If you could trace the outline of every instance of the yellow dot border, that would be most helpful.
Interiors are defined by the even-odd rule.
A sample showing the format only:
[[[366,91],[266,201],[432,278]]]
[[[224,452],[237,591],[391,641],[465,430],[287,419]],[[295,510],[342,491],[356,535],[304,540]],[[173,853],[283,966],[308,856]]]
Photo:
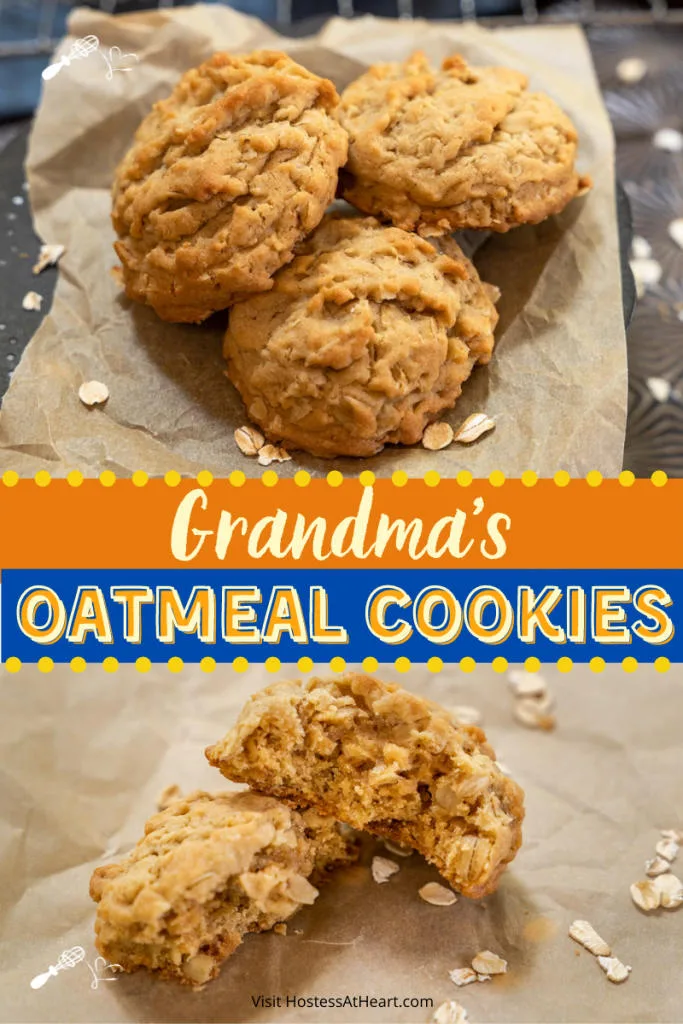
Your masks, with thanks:
[[[195,475],[183,475],[175,470],[170,470],[160,477],[151,477],[141,469],[120,477],[111,470],[104,470],[96,478],[85,478],[79,470],[70,470],[65,477],[54,477],[46,470],[40,470],[32,477],[21,477],[15,470],[7,470],[0,477],[0,481],[6,488],[12,488],[22,481],[33,482],[38,488],[46,488],[54,480],[64,479],[70,487],[78,488],[87,479],[98,479],[102,487],[111,488],[118,480],[129,481],[137,488],[144,488],[148,482],[160,479],[170,488],[174,488],[184,481],[194,481],[201,487],[208,488],[216,481],[240,488],[250,479],[259,481],[267,487],[273,487],[282,479],[275,469],[267,469],[259,476],[248,478],[242,470],[234,470],[225,477],[217,478],[209,470],[201,470]],[[565,470],[558,470],[550,477],[541,477],[533,470],[525,470],[519,477],[509,478],[501,470],[494,470],[485,478],[478,479],[479,483],[487,482],[497,489],[508,483],[520,482],[525,488],[531,489],[540,483],[553,482],[557,487],[564,488],[573,483],[585,482],[593,489],[613,480],[625,488],[630,488],[635,482],[647,480],[659,490],[669,482],[669,475],[663,470],[656,470],[647,478],[638,478],[629,470],[624,470],[615,478],[606,478],[597,470],[591,470],[583,476],[572,476]],[[444,479],[436,470],[428,470],[421,476],[411,477],[403,470],[398,469],[385,479],[400,489],[411,481],[421,481],[432,489]],[[332,470],[322,477],[330,487],[337,487],[347,480],[358,480],[362,486],[373,486],[377,480],[376,474],[369,470],[361,470],[358,474],[345,476],[339,470]],[[465,488],[477,480],[468,470],[461,470],[454,477],[446,478]],[[314,480],[308,471],[300,468],[291,478],[298,487],[304,488]]]
[[[382,663],[372,656],[361,660],[363,671],[371,674],[391,666],[402,675],[414,668],[425,668],[433,675],[453,668],[469,674],[480,668],[489,668],[498,675],[507,672],[510,666],[508,659],[497,655],[492,662],[479,662],[467,655],[457,661],[447,662],[436,656],[431,657],[425,662],[414,662],[404,656],[399,656],[393,662],[388,659]],[[270,656],[262,662],[251,662],[246,657],[238,656],[231,661],[220,663],[210,656],[202,657],[199,662],[186,662],[178,656],[172,656],[165,662],[152,662],[148,657],[140,657],[128,665],[145,674],[153,667],[166,668],[170,674],[178,674],[186,668],[198,667],[203,673],[212,673],[222,666],[241,674],[250,668],[259,668],[269,673],[279,672],[284,664],[277,656]],[[607,667],[621,667],[625,673],[631,674],[639,668],[651,666],[659,673],[667,673],[673,664],[667,657],[659,656],[654,661],[642,662],[630,655],[611,663],[596,655],[587,662],[575,662],[571,657],[563,656],[554,661],[541,662],[536,656],[529,656],[521,667],[531,674],[554,667],[562,674],[567,674],[577,667],[586,667],[596,674],[603,673]],[[114,674],[122,665],[115,657],[106,657],[101,661],[88,662],[78,655],[66,663],[56,663],[50,657],[41,657],[37,662],[26,663],[11,655],[1,664],[5,671],[14,674],[24,668],[37,667],[40,672],[49,673],[58,665],[68,665],[74,673],[80,674],[88,667],[101,667],[105,672]],[[295,664],[299,672],[305,674],[326,669],[337,675],[347,671],[347,661],[339,656],[332,657],[329,662],[316,662],[309,656],[301,656]]]

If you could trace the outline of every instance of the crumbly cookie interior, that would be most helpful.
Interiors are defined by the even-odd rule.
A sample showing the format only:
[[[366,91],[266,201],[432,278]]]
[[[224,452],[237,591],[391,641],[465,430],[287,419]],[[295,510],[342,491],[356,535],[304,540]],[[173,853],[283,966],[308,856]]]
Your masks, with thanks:
[[[520,846],[524,796],[518,785],[501,773],[481,729],[456,724],[445,710],[398,687],[361,675],[349,674],[339,679],[279,683],[255,695],[246,705],[234,728],[223,740],[207,750],[207,758],[229,778],[249,784],[298,806],[311,806],[350,825],[416,848],[439,869],[452,886],[468,896],[480,897],[495,889],[500,875]]]
[[[215,977],[222,962],[237,948],[246,932],[268,930],[317,898],[316,885],[330,867],[354,859],[354,846],[342,836],[335,822],[312,812],[302,816],[273,798],[249,792],[228,793],[215,796],[200,791],[178,800],[147,822],[145,835],[122,862],[95,869],[89,891],[98,904],[95,929],[97,949],[110,961],[129,971],[143,968],[196,987]]]

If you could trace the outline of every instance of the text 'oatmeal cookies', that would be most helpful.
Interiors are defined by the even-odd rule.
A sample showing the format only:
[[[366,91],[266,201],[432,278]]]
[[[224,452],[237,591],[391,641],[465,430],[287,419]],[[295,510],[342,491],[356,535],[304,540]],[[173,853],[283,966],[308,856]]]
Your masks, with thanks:
[[[152,306],[162,319],[174,322],[197,322],[230,305],[238,294],[267,290],[273,274],[291,258],[294,245],[316,227],[335,193],[339,168],[347,157],[347,136],[334,117],[339,98],[332,83],[307,71],[282,52],[260,51],[242,57],[220,52],[184,75],[168,98],[157,103],[138,129],[132,146],[115,172],[112,221],[120,240],[114,244],[122,264],[127,296]]]
[[[271,441],[324,457],[374,455],[387,443],[415,444],[420,440],[426,427],[456,401],[475,364],[489,362],[494,344],[498,290],[481,282],[475,269],[452,239],[441,240],[438,247],[414,234],[381,225],[374,219],[331,215],[297,249],[296,258],[275,276],[273,289],[233,306],[224,347],[229,376],[244,400],[249,416]]]
[[[572,122],[547,94],[527,92],[527,76],[517,71],[500,67],[469,67],[458,54],[445,59],[440,71],[433,70],[424,54],[418,51],[404,62],[375,65],[344,90],[339,115],[349,134],[349,160],[341,179],[344,198],[363,211],[425,234],[437,234],[463,228],[482,228],[503,232],[519,224],[536,223],[562,210],[571,199],[591,185],[576,172],[577,134]]]
[[[207,759],[227,777],[273,795],[297,807],[310,807],[359,829],[363,829],[420,851],[456,890],[475,899],[493,891],[505,866],[513,859],[521,843],[521,824],[524,814],[522,789],[499,771],[484,733],[476,727],[456,724],[445,710],[394,685],[351,673],[337,679],[280,682],[252,696],[227,737],[207,750]]]
[[[176,800],[146,823],[144,836],[123,861],[95,869],[89,892],[98,905],[95,927],[97,949],[108,960],[131,972],[143,968],[197,987],[215,977],[222,962],[233,953],[247,932],[267,930],[292,916],[303,905],[312,903],[318,895],[316,886],[328,868],[354,860],[357,851],[342,835],[335,821],[313,813],[299,814],[273,798],[249,792],[233,792],[214,795],[198,792]]]

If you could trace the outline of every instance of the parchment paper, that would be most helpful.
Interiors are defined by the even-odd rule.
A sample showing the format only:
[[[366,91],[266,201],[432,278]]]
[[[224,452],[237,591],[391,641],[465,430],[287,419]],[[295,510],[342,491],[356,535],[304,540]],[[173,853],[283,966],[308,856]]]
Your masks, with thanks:
[[[497,352],[490,368],[477,370],[449,419],[456,426],[471,412],[484,410],[497,419],[497,430],[474,446],[427,454],[421,449],[394,448],[371,460],[327,462],[302,454],[277,469],[286,476],[302,466],[319,475],[335,466],[350,474],[367,467],[383,476],[400,467],[417,476],[432,467],[448,475],[466,467],[479,476],[498,468],[513,476],[529,468],[548,476],[561,467],[580,475],[593,468],[613,477],[621,468],[626,402],[626,361],[615,214],[613,140],[584,38],[578,27],[542,27],[491,31],[475,26],[371,19],[334,20],[317,37],[296,41],[282,39],[257,21],[220,6],[200,6],[113,17],[88,10],[76,11],[60,53],[67,52],[74,38],[96,33],[105,52],[113,45],[140,58],[128,72],[115,72],[108,82],[100,54],[75,62],[46,84],[29,147],[28,170],[36,228],[45,241],[67,245],[53,307],[26,351],[5,398],[0,424],[0,467],[30,474],[43,467],[58,476],[75,467],[92,476],[106,467],[124,475],[138,468],[157,475],[171,469],[193,474],[204,467],[223,475],[238,466],[251,476],[263,471],[254,460],[244,459],[233,442],[233,429],[246,421],[241,401],[225,376],[219,345],[228,315],[219,314],[203,327],[162,324],[152,311],[124,300],[109,271],[114,266],[109,191],[113,171],[152,102],[168,92],[181,72],[222,48],[242,51],[264,46],[288,49],[311,69],[331,77],[341,89],[372,61],[400,59],[419,46],[436,62],[456,49],[474,62],[497,62],[525,70],[534,87],[548,90],[573,117],[581,137],[580,165],[596,182],[592,193],[543,225],[491,238],[476,256],[481,274],[503,290]],[[105,407],[89,411],[76,398],[80,382],[91,378],[106,382],[112,395]]]
[[[45,677],[33,670],[0,679],[3,713],[0,722],[0,890],[3,907],[0,953],[3,971],[0,1019],[4,1022],[312,1022],[428,1022],[430,1009],[252,1009],[251,997],[261,994],[410,996],[460,1000],[473,1022],[682,1022],[683,909],[645,915],[632,904],[628,885],[644,876],[644,860],[652,856],[659,828],[682,828],[680,723],[683,719],[681,680],[642,666],[633,677],[614,667],[597,678],[583,667],[566,676],[543,670],[557,700],[558,729],[552,734],[531,731],[514,722],[507,682],[484,666],[468,677],[452,672],[434,678],[418,667],[397,681],[446,704],[470,704],[480,709],[497,754],[526,790],[525,842],[495,895],[479,902],[462,899],[448,909],[425,905],[416,894],[420,885],[439,876],[417,855],[400,861],[400,872],[381,887],[372,881],[368,865],[373,853],[389,855],[379,842],[367,837],[361,865],[339,872],[323,887],[316,903],[290,920],[288,935],[251,935],[224,966],[219,978],[198,995],[139,973],[90,989],[91,976],[83,962],[32,992],[29,980],[55,962],[63,949],[82,944],[92,963],[94,906],[88,898],[88,878],[95,865],[121,857],[138,838],[160,792],[170,783],[216,789],[229,785],[204,761],[203,748],[227,731],[246,695],[274,678],[256,668],[239,677],[228,667],[207,676],[192,668],[174,677],[161,667],[144,676],[124,667],[113,678],[94,666],[80,676],[61,666]],[[575,918],[589,919],[633,971],[625,985],[611,985],[592,956],[566,936]],[[487,947],[509,960],[508,975],[456,990],[447,975]],[[392,669],[381,667],[380,677],[397,680]],[[283,666],[282,677],[297,676],[294,667]]]

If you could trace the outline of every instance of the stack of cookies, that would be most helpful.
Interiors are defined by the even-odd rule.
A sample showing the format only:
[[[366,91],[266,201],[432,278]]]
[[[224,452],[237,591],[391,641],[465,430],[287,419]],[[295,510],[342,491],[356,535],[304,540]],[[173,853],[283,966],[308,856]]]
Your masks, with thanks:
[[[491,893],[521,844],[521,825],[524,814],[522,789],[502,773],[482,730],[459,722],[440,706],[368,676],[349,673],[336,679],[280,682],[251,697],[230,733],[206,751],[208,761],[230,780],[253,788],[214,795],[201,792],[174,799],[146,824],[145,835],[123,861],[96,869],[89,889],[98,906],[95,928],[97,947],[106,959],[131,972],[143,968],[198,988],[217,975],[220,965],[237,947],[246,933],[280,926],[303,906],[316,901],[318,884],[333,868],[355,861],[359,846],[351,830],[360,829],[423,854],[456,890],[475,899]]]
[[[403,63],[373,66],[339,97],[333,84],[307,71],[282,52],[261,51],[243,57],[220,53],[184,75],[170,96],[153,107],[116,172],[113,190],[113,219],[127,296],[150,305],[165,321],[199,323],[218,310],[231,309],[224,347],[229,376],[244,400],[249,417],[271,442],[325,457],[374,455],[387,443],[415,444],[428,426],[454,404],[474,367],[491,360],[499,290],[483,282],[450,234],[461,228],[504,231],[554,215],[590,185],[575,169],[577,134],[571,122],[548,95],[528,91],[525,75],[505,68],[470,68],[460,56],[450,56],[436,72],[419,52]],[[366,216],[326,213],[336,194]]]

